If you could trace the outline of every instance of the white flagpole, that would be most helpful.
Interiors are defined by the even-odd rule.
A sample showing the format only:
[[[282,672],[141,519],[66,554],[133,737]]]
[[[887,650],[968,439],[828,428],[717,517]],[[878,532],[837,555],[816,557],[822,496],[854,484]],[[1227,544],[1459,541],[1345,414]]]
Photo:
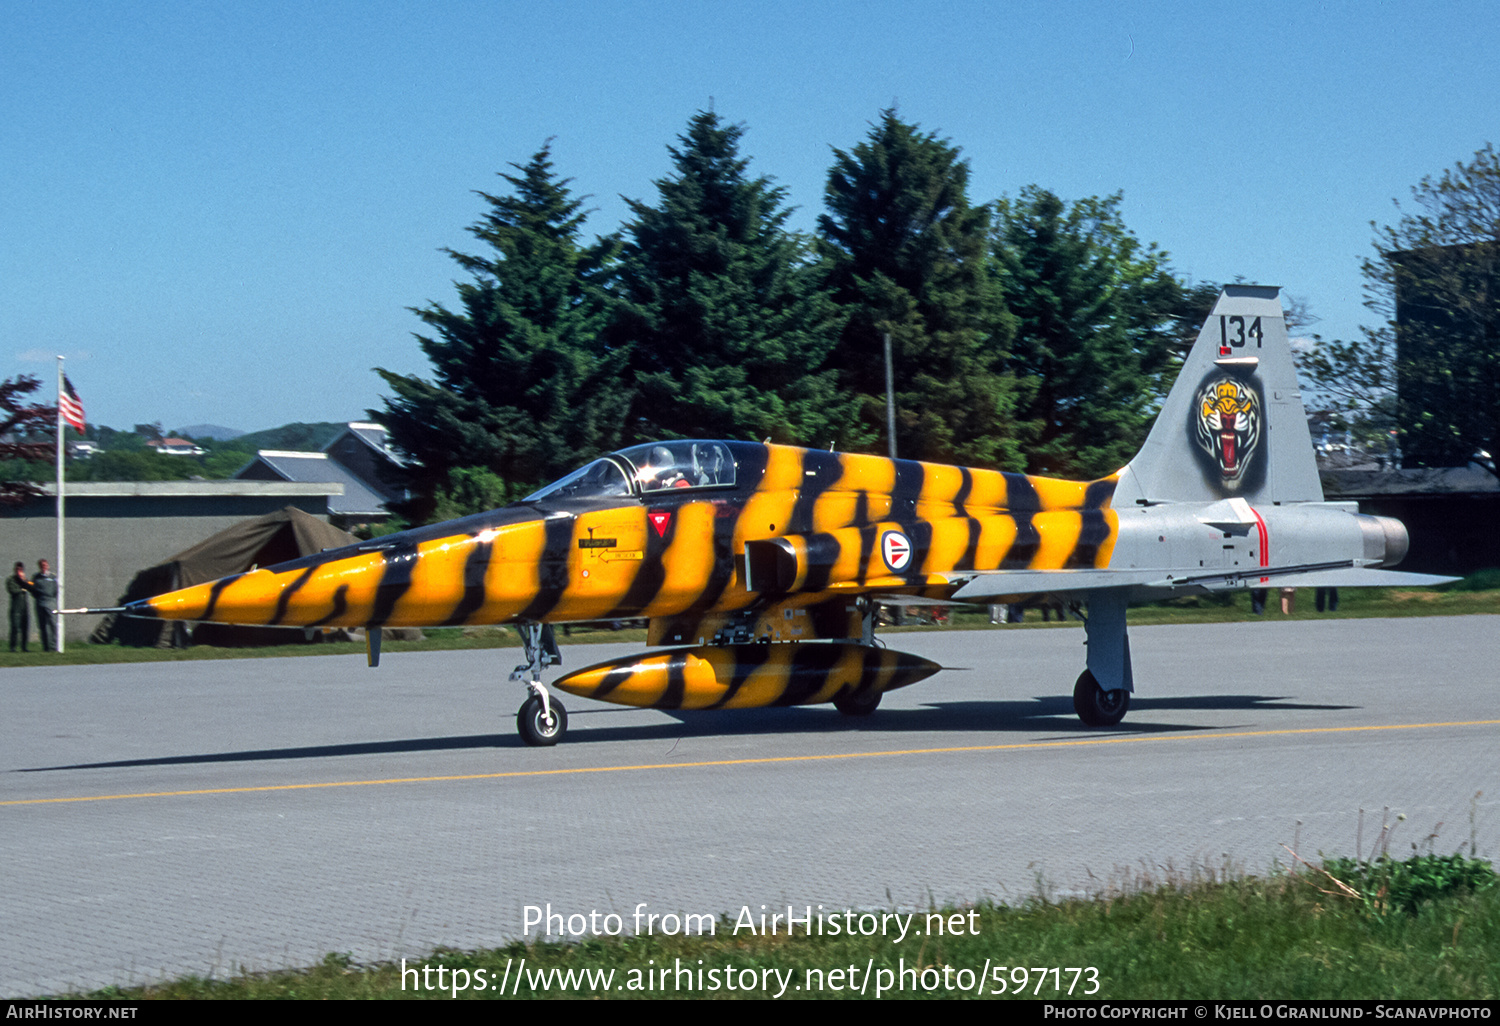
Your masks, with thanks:
[[[62,408],[64,381],[63,358],[60,354],[57,358],[58,376],[57,445],[56,462],[56,503],[57,609],[66,608],[64,593],[65,549],[65,519],[64,515],[65,501],[64,479],[65,425]],[[53,623],[57,652],[62,653],[65,648],[62,616],[54,612]]]

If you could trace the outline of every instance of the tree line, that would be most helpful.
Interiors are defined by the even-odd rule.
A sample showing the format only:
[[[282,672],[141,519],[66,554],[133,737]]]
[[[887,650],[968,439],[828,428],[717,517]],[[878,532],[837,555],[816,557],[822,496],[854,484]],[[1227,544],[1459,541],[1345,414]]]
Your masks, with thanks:
[[[502,177],[507,193],[480,193],[488,208],[468,232],[485,247],[477,254],[448,251],[472,278],[458,285],[458,303],[414,309],[430,332],[416,336],[434,371],[431,379],[379,370],[392,394],[370,415],[388,428],[395,447],[410,457],[417,499],[404,513],[413,520],[444,518],[501,504],[611,449],[670,436],[757,439],[847,451],[886,452],[884,337],[891,341],[897,409],[896,446],[902,457],[1085,478],[1110,474],[1135,454],[1221,286],[1177,276],[1165,251],[1140,241],[1123,222],[1120,194],[1066,202],[1038,184],[982,205],[969,198],[969,165],[953,143],[904,120],[885,109],[858,145],[834,152],[814,233],[789,231],[787,194],[740,153],[744,128],[701,110],[670,149],[671,172],[655,182],[655,201],[627,200],[630,217],[617,232],[586,240],[584,202],[555,171],[548,144]],[[1500,156],[1488,143],[1469,160],[1417,184],[1393,225],[1372,221],[1373,254],[1360,264],[1374,321],[1351,341],[1311,336],[1296,355],[1314,417],[1380,455],[1399,448],[1405,466],[1459,466],[1476,459],[1493,469],[1500,446]],[[1285,316],[1293,332],[1316,321],[1304,299],[1289,298]]]
[[[429,378],[378,369],[391,394],[371,413],[410,461],[414,499],[401,513],[410,522],[447,518],[503,504],[609,450],[659,438],[716,436],[885,453],[884,336],[890,336],[895,371],[898,451],[904,457],[1085,478],[1112,473],[1134,454],[1220,286],[1181,279],[1156,244],[1143,244],[1123,223],[1120,194],[1066,202],[1037,184],[981,205],[969,197],[969,165],[957,147],[886,109],[856,146],[835,150],[814,232],[791,232],[786,190],[753,172],[740,147],[744,128],[699,111],[669,151],[672,166],[651,200],[628,200],[629,218],[616,232],[588,239],[585,202],[555,170],[549,144],[501,176],[505,191],[479,194],[486,208],[470,229],[477,252],[447,251],[467,274],[453,302],[414,308],[425,329],[416,336],[433,369]],[[1319,340],[1297,356],[1313,411],[1379,450],[1398,435],[1406,466],[1455,466],[1500,452],[1500,157],[1488,143],[1469,161],[1419,183],[1393,225],[1373,223],[1375,252],[1362,265],[1373,323],[1355,340]],[[24,376],[0,383],[0,506],[21,502],[51,475],[50,442],[56,408],[34,402],[40,380]],[[256,435],[216,445],[200,460],[147,453],[151,424],[111,436],[105,459],[69,462],[70,480],[131,480],[233,473],[253,452]],[[1288,326],[1310,320],[1304,302],[1288,305]]]
[[[955,145],[885,110],[857,146],[834,152],[815,233],[791,232],[786,191],[753,171],[740,149],[744,128],[699,111],[670,150],[671,172],[655,182],[654,200],[628,200],[629,218],[618,232],[585,238],[585,202],[555,170],[549,143],[501,176],[507,190],[480,194],[486,209],[468,231],[481,246],[449,255],[467,272],[454,302],[413,308],[426,329],[416,336],[433,369],[430,378],[377,369],[391,393],[371,416],[385,425],[396,448],[410,457],[418,499],[407,513],[414,521],[499,504],[612,449],[657,438],[702,437],[762,440],[846,451],[886,451],[884,337],[889,334],[894,364],[897,450],[904,457],[1087,478],[1112,473],[1133,455],[1219,287],[1182,281],[1156,244],[1143,244],[1123,223],[1120,194],[1066,202],[1037,185],[987,204],[970,200],[968,163]]]
[[[1410,204],[1398,204],[1394,224],[1371,222],[1373,254],[1361,261],[1366,307],[1374,317],[1355,340],[1321,340],[1301,361],[1301,370],[1319,391],[1326,411],[1368,445],[1384,450],[1386,437],[1396,440],[1407,467],[1453,467],[1479,461],[1493,472],[1500,449],[1500,156],[1489,142],[1469,159],[1412,186]]]

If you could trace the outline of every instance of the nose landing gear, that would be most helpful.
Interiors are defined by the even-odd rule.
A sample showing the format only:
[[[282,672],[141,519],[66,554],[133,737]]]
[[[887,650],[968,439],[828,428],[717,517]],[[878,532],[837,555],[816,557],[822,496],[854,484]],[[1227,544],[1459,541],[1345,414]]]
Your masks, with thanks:
[[[542,670],[549,665],[560,665],[561,659],[551,624],[530,623],[518,626],[527,662],[515,667],[510,680],[524,680],[529,673],[531,680],[528,685],[530,694],[517,713],[517,729],[524,742],[530,746],[553,746],[563,737],[567,729],[567,715],[564,706],[554,698],[540,680]]]

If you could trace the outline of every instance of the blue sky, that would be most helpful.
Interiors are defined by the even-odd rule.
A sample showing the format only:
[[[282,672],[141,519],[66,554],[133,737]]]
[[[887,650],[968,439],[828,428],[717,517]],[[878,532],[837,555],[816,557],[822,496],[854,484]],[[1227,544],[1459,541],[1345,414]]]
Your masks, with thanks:
[[[1500,34],[1500,6],[1492,2],[1366,3],[589,2],[53,3],[8,4],[0,21],[0,378],[28,372],[50,379],[60,353],[93,421],[119,427],[160,420],[169,428],[208,421],[249,431],[295,420],[353,420],[381,401],[376,367],[426,374],[409,307],[451,300],[459,269],[439,250],[464,247],[497,171],[527,159],[550,136],[557,168],[596,209],[589,231],[616,231],[626,214],[621,195],[652,202],[672,144],[695,111],[707,107],[743,126],[751,169],[787,188],[797,229],[814,226],[833,147],[855,146],[884,106],[959,145],[971,164],[971,199],[981,203],[1036,183],[1070,199],[1124,191],[1124,219],[1139,237],[1168,249],[1178,272],[1202,280],[1244,279],[1279,285],[1310,303],[1322,335],[1351,338],[1363,321],[1358,260],[1370,252],[1370,220],[1387,221],[1413,185],[1499,140],[1500,86],[1492,46]]]

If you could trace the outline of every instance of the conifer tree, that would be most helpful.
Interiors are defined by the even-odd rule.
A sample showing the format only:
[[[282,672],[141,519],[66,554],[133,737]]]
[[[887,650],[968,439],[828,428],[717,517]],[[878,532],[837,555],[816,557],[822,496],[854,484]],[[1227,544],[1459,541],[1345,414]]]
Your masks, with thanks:
[[[1143,247],[1120,219],[1121,195],[1080,200],[1069,207],[1051,192],[1031,185],[1017,199],[998,202],[994,249],[999,287],[1017,326],[1009,364],[1020,380],[1022,398],[1017,415],[1030,471],[1074,477],[1098,477],[1120,469],[1137,451],[1156,413],[1164,380],[1169,383],[1184,304],[1183,287],[1166,266],[1167,255],[1152,245]]]
[[[832,358],[843,386],[859,397],[858,416],[843,432],[850,444],[865,447],[886,439],[884,333],[891,335],[898,410],[897,438],[900,457],[1014,468],[1018,458],[1010,423],[1014,384],[1002,368],[1012,329],[985,269],[989,208],[970,204],[967,193],[969,169],[956,147],[884,110],[865,140],[848,151],[835,149],[819,228],[836,300],[850,314]]]
[[[631,200],[617,283],[618,308],[607,337],[620,349],[628,347],[637,392],[630,431],[635,441],[661,437],[722,437],[825,446],[837,422],[832,375],[822,369],[837,326],[837,312],[820,284],[805,242],[787,231],[784,192],[767,178],[748,176],[748,160],[738,154],[743,127],[723,123],[713,111],[696,113],[671,153],[673,172],[657,182],[657,204]]]
[[[462,467],[485,467],[503,479],[512,498],[617,446],[629,395],[620,378],[624,360],[602,346],[599,335],[608,315],[601,284],[617,245],[613,238],[582,244],[583,204],[554,173],[548,141],[516,174],[500,173],[513,190],[505,196],[479,192],[489,209],[468,231],[489,249],[478,255],[446,251],[473,279],[457,285],[459,304],[455,310],[436,303],[412,310],[434,333],[416,337],[433,366],[433,380],[377,369],[394,394],[372,416],[388,428],[393,444],[415,461],[414,476],[420,498],[406,514],[415,521],[429,514],[434,492],[454,485],[449,472]]]

